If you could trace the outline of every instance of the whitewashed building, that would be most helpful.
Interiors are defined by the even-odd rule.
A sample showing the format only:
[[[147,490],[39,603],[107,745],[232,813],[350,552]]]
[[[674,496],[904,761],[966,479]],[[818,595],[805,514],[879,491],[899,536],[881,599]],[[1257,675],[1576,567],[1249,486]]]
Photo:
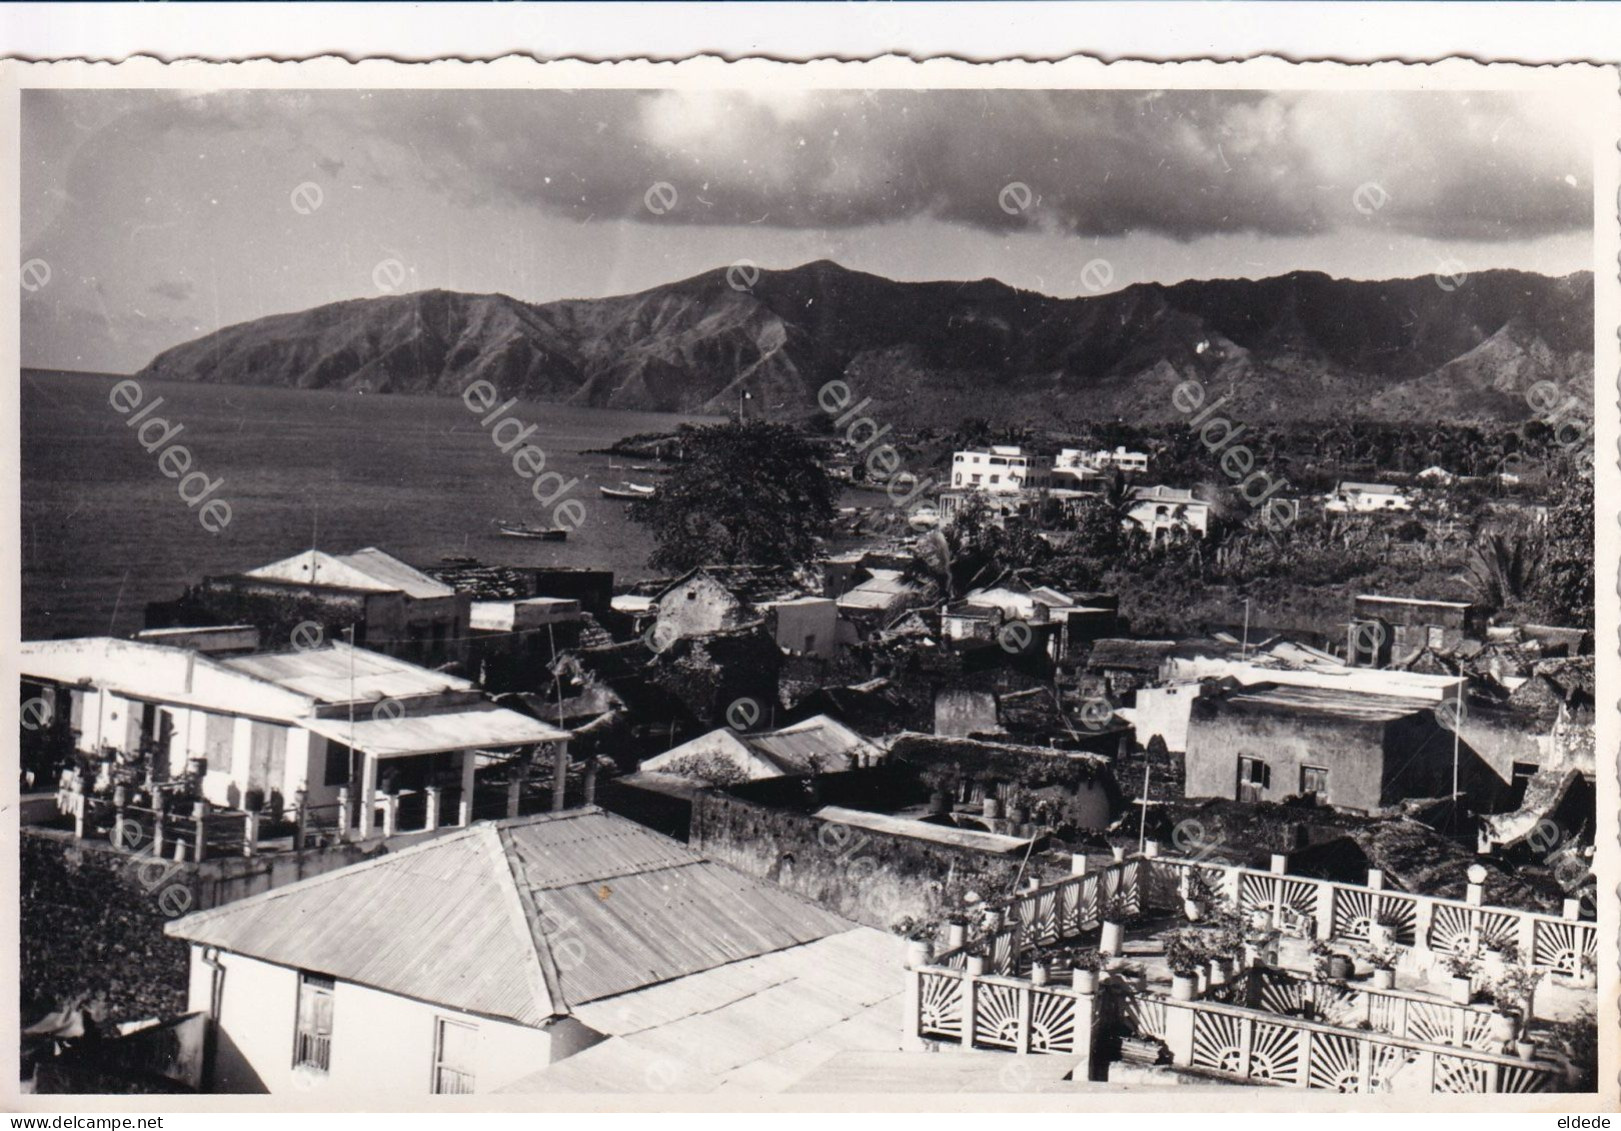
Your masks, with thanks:
[[[171,922],[165,932],[190,944],[189,1008],[210,1016],[215,1048],[208,1091],[294,1095],[326,1101],[546,1089],[534,1075],[589,1051],[614,1066],[596,1077],[599,1090],[709,1090],[734,1079],[743,1088],[777,1090],[843,1050],[893,1047],[900,1010],[897,939],[853,923],[768,882],[748,876],[624,818],[591,808],[478,825],[418,845]],[[675,1078],[650,1070],[668,1062]]]
[[[237,808],[253,793],[290,803],[301,793],[309,806],[332,805],[343,791],[354,798],[375,797],[385,776],[397,790],[446,789],[447,808],[438,823],[453,824],[459,813],[448,801],[471,797],[478,751],[549,745],[557,758],[566,758],[569,733],[492,703],[469,681],[375,652],[334,643],[305,650],[214,657],[188,649],[106,637],[23,643],[20,660],[21,676],[49,693],[49,710],[67,712],[77,750],[106,759],[141,757],[159,782],[196,772],[203,797],[214,805]],[[378,823],[374,805],[357,805],[353,820],[364,837]]]

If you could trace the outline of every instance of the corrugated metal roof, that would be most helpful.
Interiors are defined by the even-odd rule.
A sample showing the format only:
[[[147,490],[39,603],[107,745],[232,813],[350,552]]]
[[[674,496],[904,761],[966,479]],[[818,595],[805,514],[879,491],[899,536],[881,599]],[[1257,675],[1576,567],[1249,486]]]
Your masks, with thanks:
[[[901,1021],[903,940],[872,928],[857,927],[807,944],[731,964],[587,1005],[576,1012],[580,1020],[610,1039],[501,1089],[510,1093],[583,1092],[721,1091],[778,1092],[841,1053],[893,1050]]]
[[[826,772],[848,768],[844,760],[856,757],[877,757],[881,752],[875,745],[852,730],[825,715],[818,715],[799,723],[773,731],[743,737],[742,741],[786,773]]]
[[[234,670],[260,678],[327,703],[403,698],[453,691],[468,691],[476,687],[471,681],[429,669],[389,656],[335,642],[317,648],[220,658],[216,661]]]
[[[525,745],[569,739],[570,733],[518,712],[487,703],[482,703],[419,715],[402,706],[406,713],[394,718],[387,711],[378,718],[366,713],[351,722],[343,718],[313,719],[302,722],[305,728],[380,758],[466,749]]]
[[[331,586],[383,592],[400,591],[415,599],[454,596],[455,590],[375,547],[368,547],[351,553],[336,555],[313,549],[247,572],[243,576],[301,583],[317,586]]]
[[[628,820],[594,809],[484,824],[411,849],[178,920],[165,929],[173,936],[470,1011],[535,1024],[579,1005],[849,931],[850,922],[775,886],[733,870]]]
[[[476,1013],[538,1025],[557,1012],[545,985],[532,936],[515,895],[499,842],[491,826],[475,826],[469,830],[171,922],[165,932],[190,941]]]

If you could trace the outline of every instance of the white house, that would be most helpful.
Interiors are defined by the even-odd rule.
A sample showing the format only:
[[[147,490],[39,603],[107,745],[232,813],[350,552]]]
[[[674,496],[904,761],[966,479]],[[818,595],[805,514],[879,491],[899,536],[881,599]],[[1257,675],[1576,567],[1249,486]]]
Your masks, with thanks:
[[[1331,513],[1363,513],[1389,511],[1406,511],[1411,509],[1411,498],[1398,487],[1387,484],[1341,481],[1325,502],[1324,510]]]
[[[1146,453],[1129,451],[1121,444],[1112,451],[1104,449],[1092,451],[1064,448],[1055,459],[1055,468],[1066,469],[1086,468],[1095,470],[1116,469],[1124,472],[1143,473],[1148,470],[1149,458]]]
[[[715,1087],[727,1073],[753,1064],[748,1083],[810,1070],[844,1049],[893,1047],[902,994],[896,938],[852,923],[771,883],[745,875],[628,820],[590,808],[474,826],[361,863],[170,922],[165,932],[190,944],[189,1008],[211,1017],[214,1053],[209,1091],[290,1094],[331,1101],[503,1091],[562,1061],[598,1047],[635,1070],[596,1080],[599,1090],[659,1090],[652,1045],[683,1072],[697,1061],[713,1078],[662,1079],[663,1090]],[[849,1027],[850,1018],[871,1015],[883,1023]],[[781,1060],[769,1074],[757,1063],[769,1053]]]
[[[310,806],[331,805],[343,789],[353,798],[376,797],[380,783],[391,793],[442,789],[457,800],[470,798],[478,751],[549,744],[558,759],[566,758],[569,733],[488,702],[472,682],[374,652],[332,642],[312,649],[213,657],[189,649],[104,637],[23,643],[20,662],[21,676],[50,690],[51,711],[67,710],[79,752],[110,757],[144,756],[157,782],[197,771],[203,796],[216,806],[239,807],[251,791],[290,802],[301,792]],[[377,822],[374,805],[359,805],[355,820],[364,837]],[[442,823],[451,823],[453,810],[447,809]]]
[[[967,450],[954,452],[950,487],[957,489],[974,489],[990,494],[1009,494],[1052,486],[1051,470],[1037,467],[1035,457],[1026,455],[1018,445],[1007,446],[997,445],[987,450]]]
[[[1146,531],[1153,541],[1168,537],[1184,526],[1202,536],[1207,532],[1210,508],[1208,503],[1195,497],[1191,490],[1160,485],[1150,487],[1139,487],[1131,489],[1126,517]]]
[[[1236,659],[1213,648],[1208,655],[1188,654],[1167,656],[1160,673],[1162,686],[1138,688],[1132,706],[1118,709],[1117,713],[1133,725],[1137,742],[1144,744],[1159,736],[1171,753],[1185,753],[1193,702],[1225,680],[1228,686],[1250,687],[1264,684],[1338,692],[1376,705],[1384,701],[1441,703],[1457,697],[1465,681],[1461,677],[1352,667],[1325,654],[1283,639],[1251,652],[1251,659]]]

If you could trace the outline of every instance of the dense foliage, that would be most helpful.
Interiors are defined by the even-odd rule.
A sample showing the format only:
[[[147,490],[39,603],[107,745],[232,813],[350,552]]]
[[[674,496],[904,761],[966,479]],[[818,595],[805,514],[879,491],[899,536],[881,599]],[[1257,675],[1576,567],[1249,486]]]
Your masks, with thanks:
[[[630,518],[651,530],[657,546],[649,561],[654,568],[679,572],[701,564],[803,565],[816,555],[816,538],[825,533],[836,512],[834,485],[821,464],[816,448],[792,427],[762,420],[684,429],[682,435],[685,458],[651,498],[631,503]]]

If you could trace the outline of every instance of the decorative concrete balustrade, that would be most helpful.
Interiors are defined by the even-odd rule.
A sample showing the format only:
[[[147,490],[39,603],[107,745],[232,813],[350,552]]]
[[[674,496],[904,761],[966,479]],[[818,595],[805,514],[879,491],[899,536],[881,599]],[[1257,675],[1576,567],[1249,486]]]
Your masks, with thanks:
[[[1596,923],[1581,918],[1581,901],[1566,899],[1561,915],[1483,905],[1482,885],[1470,883],[1465,901],[1384,890],[1382,874],[1371,870],[1365,886],[1283,874],[1283,857],[1275,857],[1273,872],[1158,856],[1151,858],[1150,900],[1157,906],[1173,907],[1188,875],[1198,873],[1207,888],[1244,913],[1264,912],[1273,927],[1332,943],[1352,944],[1370,942],[1375,924],[1388,924],[1394,945],[1410,948],[1420,961],[1474,947],[1493,949],[1512,943],[1523,960],[1569,978],[1581,975],[1584,957],[1590,961],[1596,956],[1597,932]]]
[[[1028,947],[1069,941],[1100,928],[1109,909],[1140,915],[1179,911],[1190,892],[1204,892],[1249,914],[1261,912],[1275,928],[1334,943],[1355,944],[1387,931],[1394,943],[1434,956],[1473,944],[1513,941],[1534,962],[1558,973],[1576,973],[1596,947],[1596,925],[1578,920],[1574,901],[1562,917],[1481,905],[1478,884],[1463,901],[1385,891],[1376,872],[1367,888],[1285,875],[1279,857],[1272,872],[1163,857],[1151,843],[1146,853],[1090,872],[1077,856],[1074,875],[1029,889],[989,908],[973,936],[967,924],[952,924],[938,957],[925,942],[914,943],[909,965],[905,1043],[914,1049],[934,1044],[1076,1058],[1076,1079],[1092,1078],[1106,1031],[1162,1043],[1173,1065],[1250,1083],[1361,1092],[1539,1092],[1565,1086],[1566,1068],[1551,1061],[1500,1055],[1491,1011],[1406,992],[1323,982],[1268,968],[1248,970],[1213,993],[1228,1000],[1177,1000],[1119,972],[1077,979],[1074,986],[1040,984],[1019,975]],[[1194,871],[1204,883],[1189,887]]]

